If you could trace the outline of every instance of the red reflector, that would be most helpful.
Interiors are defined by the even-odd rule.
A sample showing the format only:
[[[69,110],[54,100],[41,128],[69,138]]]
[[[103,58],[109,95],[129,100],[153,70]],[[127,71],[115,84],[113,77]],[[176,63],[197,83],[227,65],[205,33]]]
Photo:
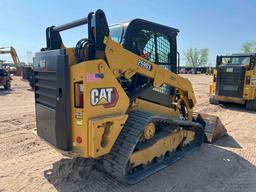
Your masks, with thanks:
[[[82,143],[82,139],[79,135],[76,139],[76,141],[79,145],[80,144]]]
[[[246,84],[250,84],[250,76],[246,76]]]

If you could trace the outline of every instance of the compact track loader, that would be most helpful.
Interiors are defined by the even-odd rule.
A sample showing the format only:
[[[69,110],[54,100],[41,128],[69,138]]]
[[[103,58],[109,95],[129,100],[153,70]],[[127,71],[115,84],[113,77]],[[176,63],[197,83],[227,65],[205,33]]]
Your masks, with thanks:
[[[35,99],[36,109],[37,134],[62,153],[72,157],[97,158],[98,165],[118,180],[131,184],[135,183],[169,165],[200,147],[205,137],[204,129],[207,124],[200,115],[193,116],[193,108],[196,103],[195,95],[190,81],[176,74],[177,68],[177,56],[176,37],[179,30],[140,19],[136,19],[129,22],[113,25],[109,27],[105,15],[101,9],[91,13],[87,17],[58,27],[53,26],[46,29],[47,47],[42,49],[34,58]],[[88,37],[80,40],[74,48],[66,48],[63,43],[59,32],[88,23]]]
[[[210,97],[209,102],[212,104],[219,104],[219,102],[225,102],[241,104],[246,104],[246,108],[250,110],[256,110],[256,56],[255,52],[250,54],[235,54],[228,56],[217,56],[217,65],[213,75],[213,81],[210,87]]]

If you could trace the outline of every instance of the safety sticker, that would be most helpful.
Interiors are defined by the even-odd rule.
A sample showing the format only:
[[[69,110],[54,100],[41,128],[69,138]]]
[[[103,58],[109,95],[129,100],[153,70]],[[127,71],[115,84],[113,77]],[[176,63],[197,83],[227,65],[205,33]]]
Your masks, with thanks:
[[[76,125],[78,126],[82,126],[83,124],[83,113],[79,112],[77,112],[75,113]]]

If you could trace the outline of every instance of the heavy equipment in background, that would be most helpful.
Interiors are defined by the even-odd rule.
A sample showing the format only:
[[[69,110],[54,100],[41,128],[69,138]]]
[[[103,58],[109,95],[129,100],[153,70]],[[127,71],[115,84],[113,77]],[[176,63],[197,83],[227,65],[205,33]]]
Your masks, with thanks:
[[[246,104],[246,108],[250,110],[256,110],[256,53],[250,54],[233,54],[229,56],[217,56],[217,64],[213,74],[213,81],[210,87],[210,95],[209,102],[212,104],[219,104],[219,102],[225,102],[241,104]]]
[[[34,87],[34,78],[33,65],[29,63],[27,65],[23,65],[22,68],[22,80],[28,81],[30,86],[33,91]]]
[[[15,67],[11,66],[9,70],[11,72],[18,76],[22,75],[21,74],[21,64],[18,56],[16,51],[14,47],[10,46],[12,47],[1,47],[0,50],[0,55],[3,54],[10,54],[12,58],[13,62],[13,63]]]
[[[5,64],[3,60],[0,60],[0,86],[3,86],[5,90],[7,90],[11,89],[11,82],[12,78],[11,77],[10,71],[7,69],[6,68]]]
[[[10,75],[10,72],[4,68],[1,67],[1,63],[0,66],[0,86],[3,86],[5,90],[7,90],[11,89],[11,81],[12,79]]]
[[[176,74],[177,68],[177,56],[176,37],[178,33],[177,29],[158,24],[140,19],[114,25],[109,27],[103,10],[99,10],[90,13],[87,17],[58,27],[54,26],[47,28],[46,33],[47,47],[35,54],[34,65],[36,120],[37,126],[36,133],[63,154],[72,157],[97,158],[98,165],[107,172],[120,181],[133,184],[169,165],[200,147],[205,137],[204,129],[207,122],[199,115],[193,116],[193,108],[196,103],[195,95],[190,81]],[[65,48],[60,32],[78,26],[88,24],[88,37],[79,40],[74,48]]]

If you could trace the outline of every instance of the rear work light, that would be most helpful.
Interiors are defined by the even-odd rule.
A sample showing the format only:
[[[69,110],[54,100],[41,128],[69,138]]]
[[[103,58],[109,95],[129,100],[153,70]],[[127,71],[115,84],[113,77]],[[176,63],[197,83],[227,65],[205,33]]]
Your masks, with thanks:
[[[250,76],[246,76],[246,84],[250,84],[250,80],[251,80]]]

